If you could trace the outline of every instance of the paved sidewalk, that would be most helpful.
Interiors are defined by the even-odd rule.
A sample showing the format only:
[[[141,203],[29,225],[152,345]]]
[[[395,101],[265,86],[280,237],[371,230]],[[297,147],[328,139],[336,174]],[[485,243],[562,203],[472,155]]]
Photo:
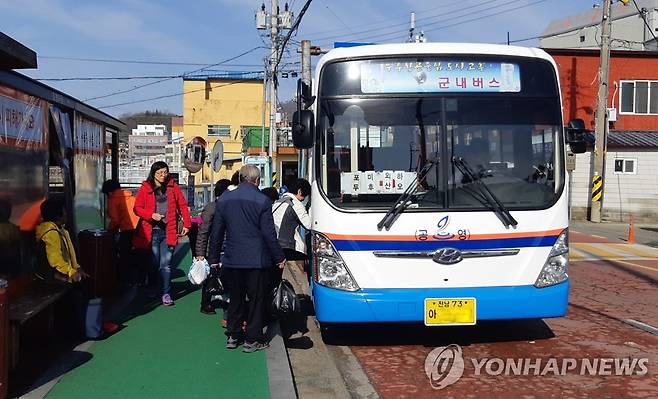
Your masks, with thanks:
[[[87,361],[64,374],[45,397],[51,399],[100,398],[243,398],[294,397],[294,388],[286,352],[276,324],[269,327],[276,335],[269,350],[250,354],[225,349],[225,334],[220,325],[221,309],[215,317],[199,313],[200,291],[188,282],[185,275],[191,260],[188,244],[183,244],[174,257],[178,268],[171,273],[175,276],[172,292],[176,302],[175,306],[167,307],[160,305],[158,300],[149,300],[139,295],[124,313],[124,328],[109,338],[94,343],[83,351],[88,352]],[[54,367],[62,369],[62,363]],[[29,397],[35,397],[36,389]]]
[[[617,223],[610,222],[594,223],[586,221],[573,221],[570,225],[570,232],[581,233],[599,238],[604,238],[618,242],[626,242],[628,235],[629,223]],[[658,225],[649,225],[641,224],[635,226],[635,243],[658,247]]]

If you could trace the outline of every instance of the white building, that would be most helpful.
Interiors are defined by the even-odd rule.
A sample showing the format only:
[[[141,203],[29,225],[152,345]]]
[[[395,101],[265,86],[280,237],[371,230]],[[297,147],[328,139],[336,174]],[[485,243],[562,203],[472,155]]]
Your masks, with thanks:
[[[166,125],[137,125],[138,128],[132,129],[132,135],[139,136],[167,136]]]
[[[603,218],[610,221],[628,221],[630,213],[634,215],[637,221],[656,222],[658,215],[656,208],[656,199],[658,195],[658,134],[648,134],[644,132],[618,132],[608,137],[608,146],[605,169],[605,189],[602,202]],[[570,175],[570,202],[573,218],[578,219],[584,219],[590,206],[592,166],[592,152],[587,152],[576,157],[576,168]]]
[[[132,129],[132,133],[129,137],[129,146],[128,151],[129,161],[130,165],[141,166],[149,165],[156,161],[166,161],[166,146],[168,143],[168,134],[165,125],[137,125],[137,129]]]
[[[658,0],[635,0],[648,24],[645,24],[640,14],[632,2],[625,6],[619,2],[613,2],[612,13],[611,48],[615,50],[658,50],[658,46],[653,35],[658,35]],[[540,47],[545,48],[599,49],[601,37],[600,27],[602,19],[602,7],[597,7],[579,14],[552,21],[542,34],[540,40]]]

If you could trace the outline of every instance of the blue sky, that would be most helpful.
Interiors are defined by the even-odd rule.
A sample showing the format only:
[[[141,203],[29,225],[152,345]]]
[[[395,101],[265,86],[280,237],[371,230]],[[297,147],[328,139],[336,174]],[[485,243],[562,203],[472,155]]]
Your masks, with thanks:
[[[38,53],[39,69],[21,71],[34,78],[157,76],[173,76],[204,67],[201,65],[168,65],[65,60],[52,57],[180,63],[214,64],[268,43],[269,39],[255,29],[254,14],[262,1],[237,0],[1,0],[0,7],[3,22],[2,31]],[[424,29],[430,41],[505,43],[508,30],[512,40],[538,36],[552,20],[587,10],[599,0],[314,0],[302,21],[294,40],[309,39],[325,48],[331,48],[333,41],[362,41],[380,43],[404,41],[408,32],[409,12],[416,11],[418,29]],[[106,96],[115,92],[128,90],[155,80],[68,81],[47,83],[113,115],[155,109],[182,112],[182,80],[170,79],[122,94]],[[217,69],[243,71],[260,70],[268,49],[259,48]],[[284,59],[288,69],[299,68],[297,46],[291,44]],[[292,98],[294,79],[281,79],[280,100]],[[288,0],[296,16],[306,0]],[[116,105],[160,96],[169,97],[126,105]],[[527,46],[538,45],[535,39],[518,44]],[[278,0],[282,10],[286,1]],[[268,10],[272,0],[266,0]]]

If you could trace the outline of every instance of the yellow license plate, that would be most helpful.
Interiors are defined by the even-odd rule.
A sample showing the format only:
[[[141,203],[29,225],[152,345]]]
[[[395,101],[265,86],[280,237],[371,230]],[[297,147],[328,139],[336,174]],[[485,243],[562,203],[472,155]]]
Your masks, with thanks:
[[[476,302],[475,298],[427,298],[424,302],[424,321],[426,326],[447,325],[472,325],[476,324]]]

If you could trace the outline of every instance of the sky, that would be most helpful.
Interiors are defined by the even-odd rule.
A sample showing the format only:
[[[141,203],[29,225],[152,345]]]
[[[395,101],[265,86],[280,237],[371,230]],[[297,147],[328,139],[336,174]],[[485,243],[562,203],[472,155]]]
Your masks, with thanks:
[[[260,71],[268,53],[269,37],[255,27],[255,13],[262,1],[242,0],[0,0],[1,31],[37,52],[39,69],[19,71],[31,77],[41,79],[82,78],[157,77],[152,79],[50,81],[43,82],[114,116],[149,110],[160,110],[182,114],[182,79],[174,77],[215,64],[226,62],[212,69],[238,71]],[[306,39],[329,50],[335,41],[382,43],[404,42],[408,35],[410,12],[416,12],[417,30],[423,30],[429,42],[447,42],[506,43],[508,31],[512,41],[535,37],[541,34],[552,20],[586,11],[602,0],[312,0],[283,57],[283,69],[291,71],[300,69],[299,41]],[[296,78],[281,79],[278,98],[281,102],[292,98]],[[295,19],[307,0],[288,0]],[[514,43],[523,46],[538,46],[538,39]],[[279,0],[279,6],[283,11],[285,0]],[[270,10],[271,0],[267,0],[265,6]]]

